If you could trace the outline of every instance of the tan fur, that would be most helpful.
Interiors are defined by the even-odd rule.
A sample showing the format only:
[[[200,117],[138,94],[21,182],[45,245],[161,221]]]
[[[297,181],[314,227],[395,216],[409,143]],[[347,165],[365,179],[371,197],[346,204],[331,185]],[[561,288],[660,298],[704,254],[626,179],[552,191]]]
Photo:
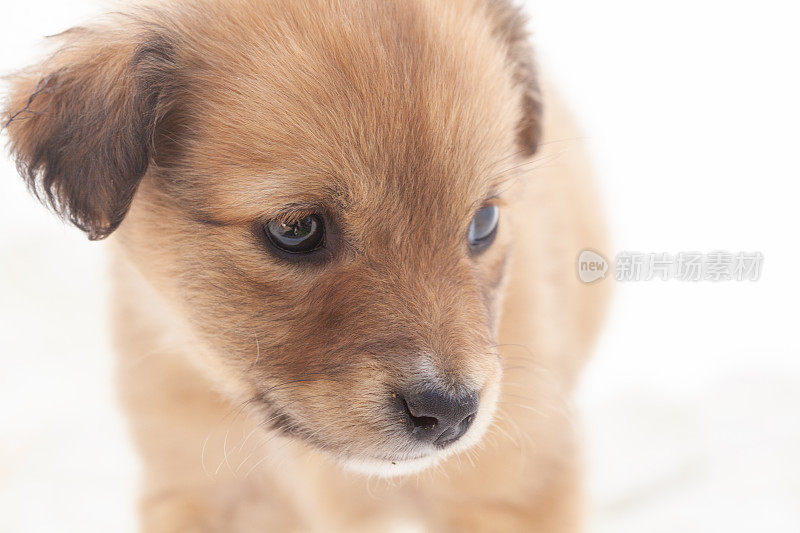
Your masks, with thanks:
[[[145,462],[141,525],[145,531],[386,531],[398,523],[436,531],[577,531],[581,522],[580,467],[570,411],[570,392],[598,328],[606,288],[580,284],[574,261],[581,249],[603,249],[603,230],[577,131],[554,94],[541,95],[521,17],[508,2],[495,0],[302,0],[207,0],[156,5],[60,36],[67,44],[47,62],[14,78],[5,113],[12,150],[32,188],[58,212],[98,239],[112,234],[115,324],[121,398],[130,418],[131,431]],[[421,457],[400,430],[386,399],[424,379],[450,391],[480,389],[481,405],[473,427],[455,446]],[[318,263],[289,262],[270,254],[259,237],[260,225],[272,219],[322,211],[331,222],[330,249]],[[470,254],[464,237],[472,215],[486,201],[502,206],[497,241],[481,255]],[[428,468],[419,474],[383,479],[353,472],[340,465],[382,476]]]

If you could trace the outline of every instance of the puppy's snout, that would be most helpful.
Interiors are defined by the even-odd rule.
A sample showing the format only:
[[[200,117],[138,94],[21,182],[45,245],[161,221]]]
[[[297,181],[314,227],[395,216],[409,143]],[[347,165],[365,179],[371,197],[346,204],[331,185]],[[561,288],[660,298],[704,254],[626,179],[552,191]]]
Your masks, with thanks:
[[[402,408],[408,420],[411,433],[413,437],[422,442],[431,443],[440,448],[446,447],[457,440],[465,434],[473,422],[479,406],[479,394],[475,391],[471,391],[457,395],[451,395],[432,390],[424,390],[421,392],[407,393],[398,397]]]

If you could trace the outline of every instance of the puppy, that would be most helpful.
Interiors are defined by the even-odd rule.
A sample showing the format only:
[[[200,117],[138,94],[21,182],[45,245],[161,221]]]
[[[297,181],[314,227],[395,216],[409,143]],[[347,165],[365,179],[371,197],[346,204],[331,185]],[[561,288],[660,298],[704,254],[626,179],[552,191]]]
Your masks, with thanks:
[[[581,285],[574,262],[583,248],[603,249],[603,231],[582,150],[573,140],[577,132],[554,95],[542,95],[520,11],[506,0],[184,0],[139,7],[57,36],[58,49],[46,62],[13,76],[2,117],[21,175],[44,203],[96,240],[111,236],[114,323],[121,398],[143,463],[141,529],[150,532],[227,531],[387,531],[402,527],[425,531],[577,531],[580,526],[580,468],[569,408],[571,389],[597,329],[606,291],[602,284]]]

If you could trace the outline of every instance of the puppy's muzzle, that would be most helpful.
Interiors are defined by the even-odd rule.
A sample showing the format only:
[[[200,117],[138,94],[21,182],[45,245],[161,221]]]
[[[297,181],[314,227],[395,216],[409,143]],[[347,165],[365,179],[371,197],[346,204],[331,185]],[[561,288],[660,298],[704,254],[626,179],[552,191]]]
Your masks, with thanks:
[[[462,437],[468,430],[474,420],[479,404],[479,394],[475,391],[469,391],[455,395],[444,393],[430,389],[424,389],[418,392],[407,392],[395,396],[397,410],[401,410],[406,420],[406,425],[413,439],[425,444],[431,444],[439,448],[443,448],[453,443]]]

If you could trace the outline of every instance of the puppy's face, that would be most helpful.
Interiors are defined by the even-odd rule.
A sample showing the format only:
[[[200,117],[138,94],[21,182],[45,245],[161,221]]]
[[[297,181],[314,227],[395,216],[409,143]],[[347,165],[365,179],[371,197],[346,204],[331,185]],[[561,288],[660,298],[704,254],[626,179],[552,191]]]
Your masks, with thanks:
[[[118,238],[131,260],[188,326],[194,341],[191,355],[231,395],[246,402],[266,427],[280,430],[327,452],[350,466],[372,473],[397,474],[417,470],[476,442],[491,421],[501,378],[495,338],[511,229],[503,217],[510,174],[535,149],[538,105],[520,22],[505,3],[356,2],[335,8],[324,2],[214,2],[157,12],[110,30],[85,30],[41,72],[18,78],[7,113],[13,149],[28,180],[66,216],[98,238],[120,226]],[[106,43],[99,56],[82,52],[101,39]]]

